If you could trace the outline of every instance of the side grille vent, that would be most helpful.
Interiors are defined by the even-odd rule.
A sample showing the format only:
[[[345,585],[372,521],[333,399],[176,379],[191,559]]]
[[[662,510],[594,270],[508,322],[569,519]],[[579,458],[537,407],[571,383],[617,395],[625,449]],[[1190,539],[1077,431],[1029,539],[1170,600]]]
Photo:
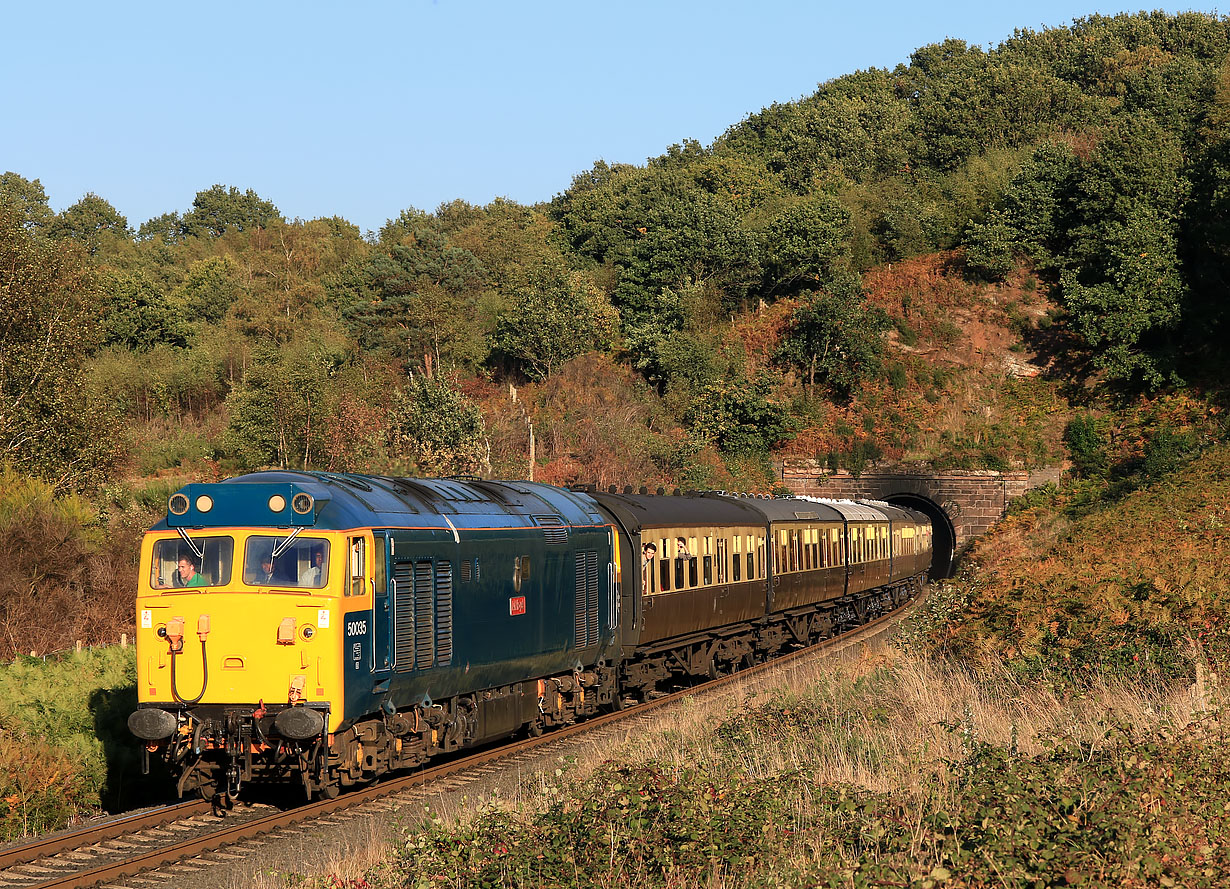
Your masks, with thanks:
[[[397,670],[409,670],[413,665],[414,639],[413,583],[412,578],[413,562],[395,563],[393,572],[395,659]]]
[[[451,664],[453,633],[453,582],[451,562],[439,562],[436,566],[436,666],[447,666]]]
[[[393,573],[395,666],[399,672],[451,665],[453,644],[453,563],[446,561],[434,563],[430,560],[395,563]]]
[[[434,664],[434,639],[432,589],[433,572],[431,561],[416,562],[414,568],[414,610],[415,614],[414,629],[415,657],[414,664],[417,669],[426,669]]]
[[[574,638],[576,647],[580,648],[595,644],[598,640],[598,597],[597,552],[578,552],[576,556],[575,589]]]

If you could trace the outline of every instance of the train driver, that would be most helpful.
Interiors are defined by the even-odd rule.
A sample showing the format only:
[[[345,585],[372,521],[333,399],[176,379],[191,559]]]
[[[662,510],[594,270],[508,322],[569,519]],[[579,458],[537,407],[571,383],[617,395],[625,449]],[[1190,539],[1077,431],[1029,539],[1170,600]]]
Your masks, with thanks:
[[[194,556],[184,553],[178,560],[177,570],[173,574],[169,587],[201,587],[207,585],[207,579],[197,571],[197,566]]]

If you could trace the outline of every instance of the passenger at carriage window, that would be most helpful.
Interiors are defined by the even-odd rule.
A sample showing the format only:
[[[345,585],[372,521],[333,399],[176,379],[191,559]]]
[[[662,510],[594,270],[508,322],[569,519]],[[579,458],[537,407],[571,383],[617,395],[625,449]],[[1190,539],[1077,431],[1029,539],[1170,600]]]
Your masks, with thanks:
[[[676,557],[679,558],[690,558],[691,555],[685,538],[681,536],[676,539],[677,546]]]
[[[325,555],[323,547],[313,547],[310,565],[300,572],[298,579],[299,586],[306,587],[317,587],[321,586],[325,571]]]
[[[643,568],[649,565],[656,556],[657,549],[655,544],[651,543],[645,543],[642,548],[642,566]]]

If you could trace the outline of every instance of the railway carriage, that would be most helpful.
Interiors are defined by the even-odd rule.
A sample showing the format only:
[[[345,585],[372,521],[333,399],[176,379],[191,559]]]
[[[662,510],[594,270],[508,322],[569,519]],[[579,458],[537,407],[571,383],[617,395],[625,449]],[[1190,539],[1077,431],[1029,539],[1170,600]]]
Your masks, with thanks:
[[[144,540],[137,603],[138,705],[129,729],[177,773],[179,791],[234,796],[245,781],[299,780],[309,794],[324,795],[460,748],[524,731],[535,733],[658,693],[691,677],[714,676],[826,637],[898,605],[919,588],[930,559],[930,523],[923,515],[886,504],[728,496],[712,492],[667,496],[470,479],[406,479],[307,472],[262,472],[215,484],[190,484],[170,498],[167,517]]]

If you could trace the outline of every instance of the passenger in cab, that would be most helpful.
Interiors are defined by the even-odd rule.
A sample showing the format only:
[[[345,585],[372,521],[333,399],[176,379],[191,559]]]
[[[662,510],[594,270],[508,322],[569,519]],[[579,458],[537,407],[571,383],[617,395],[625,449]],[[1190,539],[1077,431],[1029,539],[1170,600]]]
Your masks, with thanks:
[[[302,587],[318,587],[322,585],[325,568],[325,555],[322,547],[314,547],[311,554],[311,560],[308,566],[301,571],[298,578],[298,585]]]

